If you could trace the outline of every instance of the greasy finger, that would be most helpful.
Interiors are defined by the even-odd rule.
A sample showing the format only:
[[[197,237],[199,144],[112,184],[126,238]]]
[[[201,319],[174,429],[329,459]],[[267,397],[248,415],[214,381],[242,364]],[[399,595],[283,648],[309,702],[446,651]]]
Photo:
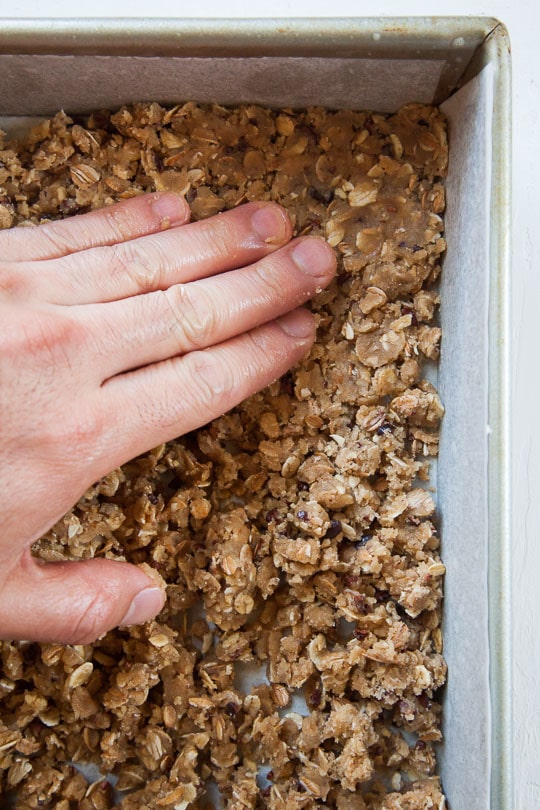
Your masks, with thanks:
[[[173,193],[153,193],[138,196],[104,208],[63,220],[46,223],[36,227],[18,227],[0,232],[0,256],[2,260],[19,262],[56,259],[78,252],[102,246],[108,246],[158,232],[189,221],[189,207],[184,198]],[[47,269],[43,267],[36,272],[42,274]]]
[[[113,301],[157,290],[164,290],[174,284],[188,282],[252,263],[275,250],[290,239],[292,228],[286,212],[278,205],[271,203],[250,203],[198,222],[106,247],[99,247],[43,264],[38,269],[27,264],[22,268],[25,274],[32,274],[29,285],[34,292],[52,303],[70,305]]]
[[[334,274],[336,263],[334,252],[323,239],[303,237],[251,266],[191,283],[173,286],[166,290],[107,304],[78,308],[81,320],[86,321],[86,331],[93,335],[101,358],[93,367],[105,377],[166,359],[172,356],[215,345],[272,320],[299,306],[327,286]]]
[[[157,445],[202,426],[277,379],[306,354],[313,342],[315,335],[314,317],[307,311],[300,308],[277,320],[209,349],[198,351],[113,378],[102,386],[102,406],[108,413],[123,413],[123,428],[121,436],[116,429],[114,437],[116,458],[109,457],[109,463],[117,465]]]

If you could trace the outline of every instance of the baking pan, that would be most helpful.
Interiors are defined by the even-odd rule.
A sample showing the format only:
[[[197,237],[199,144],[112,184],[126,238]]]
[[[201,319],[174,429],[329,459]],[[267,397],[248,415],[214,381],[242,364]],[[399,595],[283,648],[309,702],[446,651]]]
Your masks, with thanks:
[[[188,100],[229,104],[248,102],[277,106],[316,105],[390,112],[411,101],[441,104],[449,120],[450,156],[446,221],[447,252],[441,281],[443,345],[437,383],[446,408],[435,480],[446,568],[444,621],[445,655],[450,669],[444,700],[444,742],[439,753],[441,777],[451,810],[511,809],[512,803],[510,680],[510,612],[508,436],[508,349],[510,188],[510,63],[508,35],[502,23],[490,18],[429,18],[274,19],[270,20],[0,20],[0,114],[3,127],[13,130],[27,126],[31,117],[49,115],[62,107],[72,114],[146,99],[170,103]]]

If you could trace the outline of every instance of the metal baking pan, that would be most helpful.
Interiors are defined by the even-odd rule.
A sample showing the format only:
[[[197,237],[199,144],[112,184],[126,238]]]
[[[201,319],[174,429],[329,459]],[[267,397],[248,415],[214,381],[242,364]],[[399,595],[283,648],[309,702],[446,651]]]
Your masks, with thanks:
[[[250,102],[276,106],[321,106],[392,111],[404,103],[416,101],[441,103],[449,121],[450,151],[446,229],[448,248],[441,284],[444,342],[437,383],[446,407],[436,481],[443,542],[443,556],[446,567],[444,632],[449,673],[444,702],[444,742],[438,755],[443,786],[452,810],[510,810],[512,803],[510,686],[510,610],[508,438],[508,346],[510,195],[510,62],[508,37],[504,26],[492,18],[428,18],[277,19],[272,20],[0,20],[0,115],[4,128],[27,124],[28,117],[48,115],[61,108],[73,113],[145,100],[173,103],[189,99],[227,104]]]

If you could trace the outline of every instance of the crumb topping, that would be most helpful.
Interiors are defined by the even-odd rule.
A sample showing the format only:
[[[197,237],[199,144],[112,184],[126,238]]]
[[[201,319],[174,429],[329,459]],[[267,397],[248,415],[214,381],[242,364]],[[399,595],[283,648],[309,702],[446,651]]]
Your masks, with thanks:
[[[213,808],[218,794],[224,809],[444,810],[433,745],[441,739],[438,691],[445,679],[440,623],[443,574],[428,463],[437,452],[442,405],[435,388],[423,378],[423,363],[438,359],[441,331],[434,323],[439,300],[435,286],[445,245],[442,219],[447,150],[444,119],[436,108],[412,103],[393,115],[318,109],[273,111],[250,105],[230,109],[189,103],[167,109],[150,102],[74,120],[62,112],[34,129],[24,144],[0,143],[0,228],[66,217],[153,190],[172,190],[187,196],[195,221],[250,200],[274,200],[287,208],[297,234],[322,234],[338,255],[338,278],[313,301],[319,336],[309,357],[284,377],[201,430],[157,448],[105,476],[34,548],[43,560],[107,557],[150,566],[166,581],[168,601],[160,616],[145,625],[112,631],[93,645],[75,646],[0,642],[0,793],[13,795],[16,808],[94,809],[164,807],[179,810]],[[95,763],[100,775],[89,778],[78,771],[82,764]]]

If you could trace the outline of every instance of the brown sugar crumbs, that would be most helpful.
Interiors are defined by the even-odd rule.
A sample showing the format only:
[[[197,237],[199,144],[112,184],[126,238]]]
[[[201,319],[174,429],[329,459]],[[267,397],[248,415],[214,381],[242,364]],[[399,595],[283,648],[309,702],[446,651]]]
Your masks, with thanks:
[[[440,626],[442,565],[429,480],[429,458],[436,455],[442,406],[436,391],[423,377],[423,363],[438,358],[440,329],[433,323],[439,301],[434,285],[445,245],[442,234],[447,146],[444,120],[437,109],[413,103],[393,115],[319,109],[270,111],[253,105],[227,109],[190,103],[169,109],[147,103],[74,120],[62,113],[36,127],[22,146],[0,143],[0,228],[65,217],[152,190],[172,190],[186,196],[196,220],[251,200],[274,200],[287,208],[298,234],[322,234],[338,254],[338,279],[313,302],[319,337],[309,357],[286,376],[206,427],[135,459],[91,487],[77,505],[36,545],[35,553],[46,560],[103,556],[151,566],[167,582],[167,605],[157,619],[144,626],[115,630],[90,646],[0,642],[0,790],[18,808],[187,808],[387,810],[442,810],[445,805],[436,770],[434,746],[441,738],[438,693],[445,677]]]

